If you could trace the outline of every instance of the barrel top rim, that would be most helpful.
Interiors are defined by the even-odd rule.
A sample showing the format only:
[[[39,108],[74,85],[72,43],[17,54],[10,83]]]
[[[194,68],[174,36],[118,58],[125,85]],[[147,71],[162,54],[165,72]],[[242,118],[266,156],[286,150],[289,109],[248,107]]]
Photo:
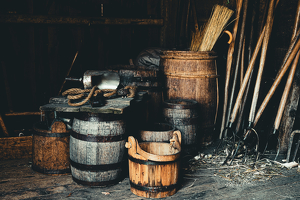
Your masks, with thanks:
[[[189,99],[168,99],[170,100],[165,100],[163,103],[166,108],[170,108],[183,109],[196,108],[198,104],[199,103],[195,100]],[[190,104],[179,104],[175,102],[187,102]]]
[[[44,129],[42,128],[47,128],[46,124],[42,122],[37,122],[33,124],[33,130],[37,132],[48,134],[54,134],[56,133],[52,133],[51,130]],[[68,128],[65,133],[69,133],[73,130],[68,130]]]

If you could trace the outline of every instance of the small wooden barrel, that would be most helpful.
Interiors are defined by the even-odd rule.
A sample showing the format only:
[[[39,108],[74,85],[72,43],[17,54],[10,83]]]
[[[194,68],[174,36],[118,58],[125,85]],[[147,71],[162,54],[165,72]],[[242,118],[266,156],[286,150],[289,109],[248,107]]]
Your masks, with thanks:
[[[120,181],[122,173],[122,164],[125,147],[125,138],[124,140],[125,125],[120,115],[107,114],[85,113],[81,113],[74,118],[70,140],[70,155],[71,169],[73,180],[79,184],[91,186],[105,186],[118,183]]]
[[[55,175],[66,174],[70,173],[69,150],[69,146],[70,130],[66,130],[66,126],[63,122],[57,121],[51,126],[51,130],[48,129],[45,123],[41,122],[34,124],[33,129],[33,158],[32,169],[37,172],[49,175]]]
[[[140,130],[139,137],[138,139],[141,141],[146,142],[169,142],[169,141],[172,137],[175,130],[175,129],[171,124],[165,123],[152,123],[154,124],[147,125],[147,127],[143,129],[145,130]]]
[[[219,101],[218,82],[217,66],[216,61],[217,56],[215,52],[211,51],[204,52],[184,51],[162,51],[160,63],[164,70],[166,93],[165,99],[189,99],[196,100],[199,104],[199,120],[198,122],[200,131],[200,140],[203,145],[209,145],[217,135],[213,135],[217,116],[218,105]]]
[[[170,141],[172,145],[168,143],[160,142],[146,142],[140,143],[133,137],[129,135],[128,141],[126,144],[126,148],[128,148],[129,178],[130,179],[131,191],[135,194],[142,197],[151,198],[163,198],[172,195],[176,193],[179,185],[179,173],[180,163],[179,161],[181,150],[180,144],[181,140],[181,136],[179,131],[174,132],[173,138]]]
[[[197,140],[198,122],[199,121],[198,116],[198,105],[197,101],[193,100],[183,99],[171,99],[173,100],[168,100],[164,101],[163,106],[163,112],[165,119],[166,122],[171,124],[176,128],[174,129],[180,130],[180,131],[182,135],[182,146],[183,152],[186,148],[191,150],[196,148],[192,148],[197,144]]]

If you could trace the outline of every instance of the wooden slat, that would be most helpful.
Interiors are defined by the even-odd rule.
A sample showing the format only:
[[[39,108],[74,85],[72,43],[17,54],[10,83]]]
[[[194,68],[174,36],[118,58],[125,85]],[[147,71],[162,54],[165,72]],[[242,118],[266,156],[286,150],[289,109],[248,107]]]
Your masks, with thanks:
[[[0,160],[14,159],[27,158],[31,157],[32,155],[32,136],[25,136],[23,137],[16,137],[0,138]]]
[[[50,24],[65,24],[88,25],[155,25],[162,26],[163,24],[163,19],[145,19],[127,18],[129,19],[123,18],[114,18],[92,17],[70,17],[60,16],[32,15],[0,15],[0,23],[17,23]]]

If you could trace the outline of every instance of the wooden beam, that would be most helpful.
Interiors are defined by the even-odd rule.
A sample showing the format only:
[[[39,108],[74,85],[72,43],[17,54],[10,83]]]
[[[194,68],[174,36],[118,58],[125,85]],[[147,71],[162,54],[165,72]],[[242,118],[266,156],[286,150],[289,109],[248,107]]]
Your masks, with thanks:
[[[164,22],[163,19],[144,19],[116,18],[94,17],[67,17],[63,16],[41,15],[23,15],[11,14],[8,14],[4,15],[0,15],[0,23],[18,23],[41,24],[62,24],[85,25],[138,25],[150,25],[163,26]]]
[[[5,116],[21,116],[36,115],[41,115],[41,112],[11,112],[9,113],[5,113]]]

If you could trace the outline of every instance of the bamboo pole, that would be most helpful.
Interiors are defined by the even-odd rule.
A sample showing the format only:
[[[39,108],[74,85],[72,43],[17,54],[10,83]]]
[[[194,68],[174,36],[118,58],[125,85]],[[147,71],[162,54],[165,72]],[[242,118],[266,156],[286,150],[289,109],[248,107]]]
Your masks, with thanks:
[[[226,121],[226,116],[228,101],[228,92],[230,79],[232,63],[233,61],[233,56],[235,44],[236,37],[238,28],[239,18],[242,6],[242,0],[238,0],[237,2],[236,19],[233,29],[232,34],[232,41],[229,46],[227,57],[226,72],[225,87],[224,92],[224,96],[223,111],[221,127],[219,137],[220,140],[222,138],[222,134],[225,127]]]

